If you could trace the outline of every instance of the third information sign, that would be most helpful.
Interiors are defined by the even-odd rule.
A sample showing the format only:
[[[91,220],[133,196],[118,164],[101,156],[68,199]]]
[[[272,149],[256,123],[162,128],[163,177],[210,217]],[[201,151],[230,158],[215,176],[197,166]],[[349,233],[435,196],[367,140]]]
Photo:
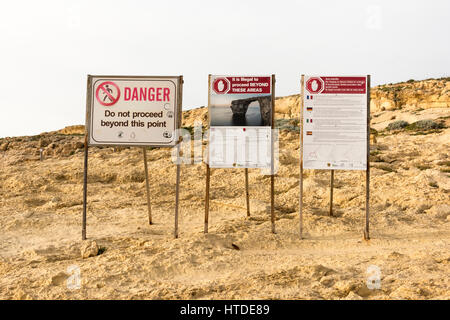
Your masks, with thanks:
[[[303,168],[309,169],[367,170],[367,112],[368,108],[367,101],[367,76],[309,76],[304,77],[303,100],[303,123],[302,127],[303,133]]]

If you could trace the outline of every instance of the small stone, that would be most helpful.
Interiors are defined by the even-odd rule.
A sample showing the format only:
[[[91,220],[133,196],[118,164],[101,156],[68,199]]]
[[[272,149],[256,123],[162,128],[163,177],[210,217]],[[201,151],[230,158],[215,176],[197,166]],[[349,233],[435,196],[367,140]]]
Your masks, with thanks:
[[[9,142],[4,142],[4,143],[0,145],[0,151],[7,151],[9,146]]]
[[[335,272],[335,271],[322,265],[315,265],[314,268],[313,272],[311,276],[314,280],[319,280],[323,277],[331,274]]]
[[[343,299],[346,300],[362,300],[363,298],[357,294],[352,291]]]
[[[97,243],[94,241],[86,241],[82,244],[81,249],[81,254],[82,258],[87,258],[97,256],[99,252],[99,249]]]
[[[325,276],[321,278],[319,282],[324,286],[327,287],[331,287],[334,283],[335,281],[333,277],[331,276]]]
[[[356,291],[357,294],[362,297],[367,297],[374,293],[373,290],[369,289],[366,285],[367,284],[363,284],[359,286]]]
[[[395,251],[393,251],[386,257],[390,260],[396,260],[404,257],[405,255]]]
[[[54,286],[58,286],[64,284],[64,283],[68,277],[67,273],[61,272],[51,278],[51,284]]]
[[[341,295],[345,296],[349,294],[350,292],[356,288],[356,284],[350,281],[338,281],[334,284],[334,287]]]
[[[442,204],[434,206],[427,211],[427,213],[432,215],[436,217],[436,218],[447,219],[450,214],[450,205],[446,204]]]

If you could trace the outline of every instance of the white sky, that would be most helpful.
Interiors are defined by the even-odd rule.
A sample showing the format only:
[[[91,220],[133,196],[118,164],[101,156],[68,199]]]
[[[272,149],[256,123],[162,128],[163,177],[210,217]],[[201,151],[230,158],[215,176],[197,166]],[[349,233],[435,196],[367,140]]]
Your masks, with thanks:
[[[175,1],[42,1],[3,1],[0,5],[0,137],[37,134],[75,124],[84,124],[85,114],[86,74],[149,75],[184,75],[184,110],[207,104],[207,74],[276,74],[276,95],[280,96],[299,93],[300,74],[372,74],[372,85],[415,79],[449,76],[450,66],[450,0],[408,1],[346,1],[281,1],[267,0]]]

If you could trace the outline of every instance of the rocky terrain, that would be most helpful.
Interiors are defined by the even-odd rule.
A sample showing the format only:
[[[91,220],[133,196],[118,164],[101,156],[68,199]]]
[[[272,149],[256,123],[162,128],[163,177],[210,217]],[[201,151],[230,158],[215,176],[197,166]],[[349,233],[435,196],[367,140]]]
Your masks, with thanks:
[[[138,148],[90,148],[87,241],[81,241],[84,126],[74,126],[36,136],[0,138],[0,218],[2,229],[0,236],[0,299],[450,299],[450,82],[448,78],[409,82],[373,87],[371,93],[371,241],[363,240],[365,178],[362,172],[336,171],[334,196],[335,217],[328,216],[329,171],[305,171],[305,211],[304,220],[305,240],[298,239],[299,157],[299,95],[276,98],[276,122],[280,130],[280,162],[275,184],[276,234],[270,233],[270,177],[260,174],[259,170],[249,170],[251,217],[246,217],[245,204],[244,171],[237,169],[213,169],[211,179],[210,234],[203,235],[205,168],[203,163],[182,165],[180,197],[180,239],[173,239],[175,184],[175,166],[171,161],[171,149],[154,149],[148,151],[154,225],[148,225],[142,150]],[[183,126],[191,131],[195,121],[207,122],[206,107],[184,111]],[[374,288],[367,284],[374,267],[380,272],[380,287]],[[81,284],[75,288],[69,285],[79,272]]]

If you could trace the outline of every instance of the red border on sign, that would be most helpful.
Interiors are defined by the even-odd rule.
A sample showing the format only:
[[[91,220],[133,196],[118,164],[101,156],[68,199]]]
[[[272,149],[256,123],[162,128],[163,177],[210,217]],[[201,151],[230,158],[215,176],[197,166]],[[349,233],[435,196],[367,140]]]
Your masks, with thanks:
[[[312,94],[317,94],[323,91],[324,89],[324,81],[319,77],[312,77],[308,79],[306,83],[306,89]],[[315,90],[312,89],[311,84],[313,80],[317,81],[318,85],[319,85],[317,89]]]
[[[118,86],[113,82],[109,81],[107,81],[102,83],[97,87],[96,92],[96,96],[97,100],[101,105],[106,106],[111,106],[113,105],[119,100],[120,96],[120,90]],[[103,86],[106,85],[111,85],[115,87],[117,91],[117,96],[115,99]],[[109,96],[109,98],[114,100],[108,103],[103,102],[99,97],[99,93],[100,89]]]
[[[228,93],[231,89],[231,84],[228,78],[226,77],[219,77],[215,78],[212,84],[212,88],[215,93],[218,94],[224,94]],[[215,87],[217,82],[220,80],[222,80],[226,83],[227,87],[222,91],[217,91]]]

